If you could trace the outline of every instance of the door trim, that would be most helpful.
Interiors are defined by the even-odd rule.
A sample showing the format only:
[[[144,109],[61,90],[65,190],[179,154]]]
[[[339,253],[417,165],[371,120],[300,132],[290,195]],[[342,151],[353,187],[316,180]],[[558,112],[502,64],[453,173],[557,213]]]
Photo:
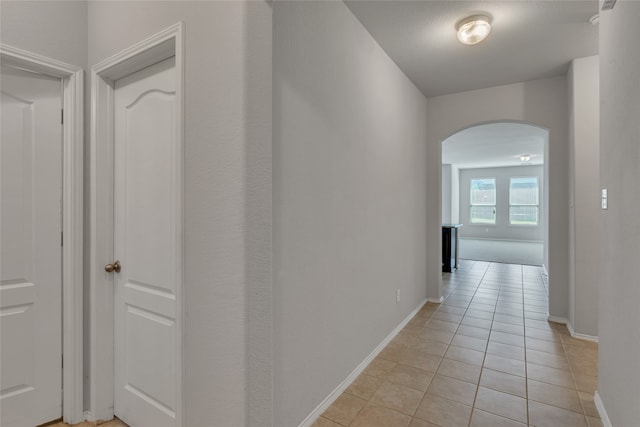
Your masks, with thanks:
[[[181,21],[170,27],[104,60],[91,68],[91,89],[92,103],[91,107],[90,178],[90,273],[90,311],[92,315],[90,325],[90,409],[86,419],[93,420],[111,420],[114,415],[114,317],[113,277],[104,272],[104,265],[112,261],[114,249],[113,242],[113,133],[114,119],[113,115],[114,81],[175,55],[176,85],[176,140],[179,146],[175,164],[179,181],[177,185],[179,202],[175,213],[178,223],[182,225],[183,211],[183,152],[184,36],[185,28]],[[177,394],[176,420],[178,425],[184,425],[183,360],[184,344],[183,239],[182,226],[178,226],[176,241],[177,265],[179,281],[176,288],[177,312],[176,318],[181,326],[177,331],[176,360],[178,365],[176,382]]]
[[[63,419],[70,424],[78,423],[84,420],[83,409],[83,164],[84,121],[83,98],[83,69],[66,63],[4,44],[0,44],[0,59],[4,66],[17,68],[62,79],[63,83],[63,106],[64,112],[63,135],[63,167],[62,171],[63,219],[64,244],[62,250],[62,348],[64,364],[63,375]]]

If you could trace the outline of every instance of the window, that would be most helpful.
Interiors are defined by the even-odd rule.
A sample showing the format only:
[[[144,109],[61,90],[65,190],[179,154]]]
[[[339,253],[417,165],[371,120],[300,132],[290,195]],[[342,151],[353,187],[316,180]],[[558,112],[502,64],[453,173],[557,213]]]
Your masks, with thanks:
[[[470,204],[470,219],[473,224],[496,224],[496,187],[495,178],[484,178],[482,179],[471,179]]]
[[[510,215],[510,225],[538,225],[539,203],[539,189],[537,177],[512,177],[510,180],[509,205]]]

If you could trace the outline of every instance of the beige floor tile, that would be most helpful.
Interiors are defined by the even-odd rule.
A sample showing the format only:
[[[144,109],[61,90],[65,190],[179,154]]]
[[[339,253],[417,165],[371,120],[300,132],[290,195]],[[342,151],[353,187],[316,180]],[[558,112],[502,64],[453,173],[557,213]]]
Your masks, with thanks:
[[[523,361],[507,358],[501,356],[490,354],[486,354],[484,363],[484,367],[494,370],[510,374],[525,377],[525,364]]]
[[[334,422],[328,419],[323,417],[319,417],[312,425],[312,427],[342,427],[341,425]]]
[[[394,343],[392,342],[385,347],[379,354],[379,357],[389,361],[398,362],[402,358],[409,347],[404,344]]]
[[[525,361],[525,351],[522,347],[505,344],[493,341],[490,341],[487,348],[487,353],[493,354],[504,357],[517,360]]]
[[[560,338],[561,334],[557,332],[552,332],[534,328],[526,327],[525,325],[525,336],[528,337],[545,340],[550,341],[558,342],[562,342]]]
[[[508,324],[524,326],[524,321],[523,317],[519,316],[513,316],[502,314],[497,313],[493,318],[494,322],[500,322]]]
[[[517,421],[527,423],[527,404],[525,399],[509,394],[481,387],[479,387],[475,403],[475,408]]]
[[[588,354],[583,356],[571,355],[568,354],[568,359],[571,370],[574,374],[582,374],[595,376],[597,375],[598,363],[597,355],[593,356]]]
[[[408,335],[415,336],[419,335],[424,327],[424,325],[418,326],[420,325],[407,325],[403,328],[402,332]],[[426,321],[425,324],[427,323]]]
[[[396,363],[394,362],[383,359],[378,356],[364,369],[363,373],[367,375],[379,377],[383,375],[395,367]]]
[[[436,356],[443,357],[446,352],[448,348],[448,344],[432,340],[420,338],[411,346],[414,349]]]
[[[470,309],[481,311],[485,311],[487,312],[494,313],[495,312],[496,306],[495,304],[487,304],[476,302],[471,302],[469,306],[469,310]]]
[[[483,361],[485,354],[484,352],[474,350],[455,346],[451,345],[445,355],[445,358],[456,360],[467,363],[475,365],[482,366]]]
[[[467,427],[469,422],[472,408],[462,404],[435,396],[427,394],[418,408],[416,412],[415,417],[434,424],[445,427]]]
[[[539,427],[587,427],[586,419],[584,415],[556,407],[533,401],[529,401],[529,414],[530,424]]]
[[[458,324],[460,323],[463,317],[463,315],[455,314],[454,313],[442,312],[438,311],[432,318],[432,319],[449,322],[453,323]]]
[[[412,388],[423,392],[426,391],[434,375],[432,372],[425,371],[414,367],[401,364],[399,364],[390,371],[384,375],[384,380],[385,379],[393,383]]]
[[[555,354],[564,354],[564,349],[561,343],[557,342],[542,340],[530,337],[526,337],[526,348],[545,352]]]
[[[520,325],[516,325],[502,322],[494,320],[492,326],[492,330],[502,332],[508,333],[516,335],[524,336],[524,326]]]
[[[587,419],[589,427],[604,427],[603,423],[600,418],[590,417],[592,416],[587,416]]]
[[[423,339],[431,340],[443,343],[448,344],[450,343],[455,333],[434,329],[432,329],[427,325],[420,334],[419,337]]]
[[[439,426],[419,419],[417,418],[413,418],[409,426],[410,427],[439,427]]]
[[[546,383],[533,380],[528,380],[528,396],[530,400],[533,400],[550,405],[559,407],[579,413],[583,412],[582,406],[576,390],[557,386]]]
[[[480,376],[481,368],[480,366],[470,364],[446,358],[442,360],[437,372],[438,374],[458,379],[469,383],[478,384]]]
[[[472,309],[468,309],[465,314],[465,317],[471,317],[479,319],[492,321],[494,316],[494,313],[485,311]]]
[[[366,402],[365,400],[349,394],[343,393],[333,403],[322,415],[323,417],[340,424],[347,425],[353,420],[358,413],[364,406]]]
[[[400,363],[424,370],[430,372],[435,372],[437,369],[439,364],[442,359],[441,357],[435,356],[422,351],[411,348],[405,352],[403,356],[399,361]]]
[[[507,418],[502,417],[486,412],[477,409],[473,411],[472,416],[470,427],[526,427],[526,424],[521,423]]]
[[[545,366],[528,363],[527,366],[527,376],[531,379],[568,388],[575,388],[575,384],[570,372]]]
[[[503,314],[518,317],[523,317],[523,311],[520,307],[520,309],[514,309],[502,307],[498,306],[496,309],[496,314]]]
[[[466,309],[459,307],[449,306],[443,305],[438,311],[442,313],[449,313],[456,314],[462,316],[466,313]]]
[[[358,414],[349,427],[408,427],[412,418],[405,414],[383,407],[370,404],[367,404]]]
[[[492,330],[489,341],[491,341],[515,346],[524,347],[524,337],[521,335],[516,335],[508,333]]]
[[[454,333],[457,329],[459,325],[456,321],[456,323],[448,321],[444,321],[433,318],[427,323],[427,327],[432,329],[441,330]]]
[[[531,349],[527,349],[526,354],[527,362],[550,367],[563,370],[569,371],[570,369],[568,361],[564,355],[554,354],[539,351]]]
[[[600,416],[595,405],[594,398],[594,394],[590,393],[578,392],[579,397],[581,401],[585,414],[592,417],[600,419]]]
[[[526,380],[525,378],[485,368],[482,371],[480,382],[480,386],[502,392],[515,395],[523,398],[527,398],[527,391]]]
[[[492,321],[491,319],[486,319],[474,317],[468,316],[470,315],[465,315],[461,323],[462,325],[466,325],[481,328],[487,329],[491,329]]]
[[[428,390],[428,394],[437,396],[460,403],[471,406],[473,405],[477,387],[476,384],[469,383],[453,378],[440,375],[436,375],[433,379]]]
[[[468,348],[484,352],[487,346],[487,340],[483,339],[466,336],[467,335],[456,334],[452,340],[451,344],[459,347]]]
[[[345,391],[345,392],[367,400],[374,394],[378,387],[382,384],[383,380],[380,378],[368,375],[364,374],[359,375]]]
[[[385,381],[378,389],[370,400],[371,403],[393,409],[409,415],[413,415],[423,397],[424,393],[420,391],[400,385]]]
[[[597,377],[576,373],[574,373],[574,378],[577,390],[582,392],[593,393],[597,390]]]
[[[482,328],[479,328],[467,325],[460,325],[457,331],[457,334],[468,336],[485,340],[488,340],[490,334],[490,330]]]

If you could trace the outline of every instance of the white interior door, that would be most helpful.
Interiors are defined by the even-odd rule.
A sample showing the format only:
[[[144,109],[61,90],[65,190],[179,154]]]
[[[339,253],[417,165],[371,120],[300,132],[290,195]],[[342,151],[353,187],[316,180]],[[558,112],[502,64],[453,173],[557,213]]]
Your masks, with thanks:
[[[0,425],[10,427],[32,427],[62,416],[62,269],[61,227],[62,215],[62,126],[61,121],[62,89],[61,80],[23,71],[2,67],[0,83],[1,113],[0,185],[1,189],[0,216]]]
[[[177,381],[180,324],[177,319],[177,292],[181,278],[177,249],[181,205],[177,164],[179,146],[176,128],[175,60],[171,58],[116,81],[114,99],[114,257],[120,264],[120,272],[114,272],[115,291],[114,300],[115,415],[134,427],[176,426],[176,405],[180,397]]]

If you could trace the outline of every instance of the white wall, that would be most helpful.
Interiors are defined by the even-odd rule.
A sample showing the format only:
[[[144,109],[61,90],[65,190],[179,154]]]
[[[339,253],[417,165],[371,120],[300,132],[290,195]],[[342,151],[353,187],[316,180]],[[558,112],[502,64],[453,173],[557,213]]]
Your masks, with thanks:
[[[549,141],[544,161],[548,166],[549,176],[545,183],[544,191],[548,198],[548,254],[545,250],[545,264],[549,272],[550,288],[550,315],[567,318],[568,312],[568,216],[568,116],[566,77],[558,77],[436,97],[428,98],[428,130],[429,134],[427,176],[428,205],[427,209],[428,253],[428,295],[434,298],[440,295],[441,280],[440,265],[441,238],[440,233],[441,199],[441,142],[456,132],[473,125],[490,122],[510,120],[528,123],[549,129]]]
[[[89,65],[93,65],[111,55],[181,20],[186,26],[185,125],[185,185],[184,286],[186,310],[185,339],[185,426],[219,425],[224,426],[271,426],[271,273],[270,269],[271,167],[271,35],[272,11],[266,2],[188,2],[90,1],[88,7],[89,49]]]
[[[3,0],[0,4],[0,35],[2,43],[36,53],[83,68],[87,66],[87,2],[81,1],[11,1]]]
[[[598,336],[598,322],[597,309],[599,277],[599,233],[595,232],[599,228],[600,212],[599,165],[599,61],[598,55],[574,60],[568,73],[570,132],[570,225],[570,291],[569,320],[576,333],[593,336]]]
[[[388,57],[342,2],[303,2],[274,2],[274,199],[274,382],[275,426],[295,426],[317,407],[426,296],[426,235],[425,231],[426,191],[426,99]],[[396,305],[395,290],[401,289],[401,302]],[[435,166],[440,174],[440,161]]]
[[[600,12],[600,105],[601,121],[600,144],[600,186],[609,190],[609,209],[601,212],[599,308],[599,364],[598,391],[613,426],[620,427],[637,425],[640,418],[640,371],[638,363],[640,359],[640,285],[640,222],[638,218],[640,207],[640,52],[637,45],[640,38],[640,3],[631,1],[618,1],[613,10]]]
[[[452,202],[453,198],[452,189],[452,179],[453,181],[452,173],[453,173],[451,164],[442,164],[442,214],[441,220],[443,224],[448,224],[452,223]]]
[[[464,169],[460,170],[459,190],[460,220],[464,225],[460,230],[460,237],[533,241],[544,242],[544,228],[545,216],[543,188],[544,183],[543,166],[532,165],[528,166]],[[528,177],[526,176],[537,177],[539,186],[539,222],[537,226],[521,226],[509,224],[509,189],[511,177]],[[497,203],[496,208],[496,225],[472,224],[470,220],[470,181],[475,178],[495,178]]]
[[[460,169],[456,165],[452,165],[451,182],[451,204],[452,202],[451,211],[451,223],[460,223]]]

